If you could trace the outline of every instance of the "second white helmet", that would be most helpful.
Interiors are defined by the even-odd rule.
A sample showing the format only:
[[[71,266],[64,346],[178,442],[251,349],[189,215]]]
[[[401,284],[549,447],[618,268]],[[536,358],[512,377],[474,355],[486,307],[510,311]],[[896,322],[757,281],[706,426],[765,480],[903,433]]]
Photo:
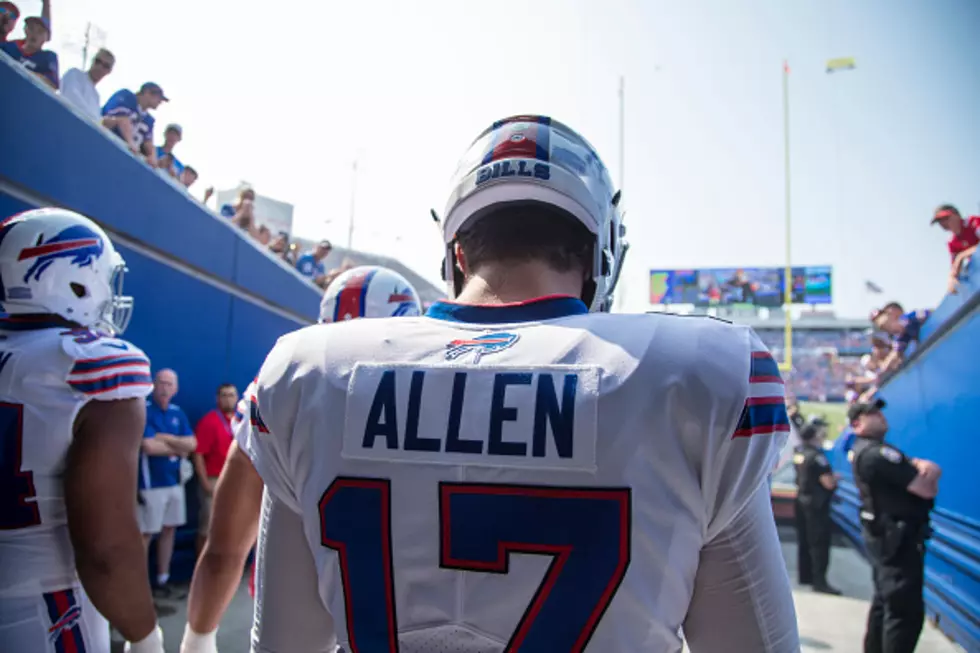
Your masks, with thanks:
[[[419,316],[422,312],[422,306],[417,292],[410,282],[397,272],[380,266],[359,266],[343,273],[330,283],[321,300],[319,320],[322,324],[366,317],[371,318],[405,316]]]
[[[17,214],[0,223],[0,301],[3,311],[10,315],[46,313],[56,315],[81,326],[117,335],[124,331],[131,315],[133,298],[122,295],[122,280],[125,269],[125,262],[103,230],[87,217],[66,209],[56,208],[42,208]]]

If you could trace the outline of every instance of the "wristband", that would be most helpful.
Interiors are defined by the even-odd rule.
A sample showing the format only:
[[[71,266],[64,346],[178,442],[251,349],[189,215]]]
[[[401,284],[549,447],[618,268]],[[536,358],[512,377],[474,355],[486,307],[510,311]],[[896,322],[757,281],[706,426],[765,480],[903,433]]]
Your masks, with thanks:
[[[163,634],[159,625],[156,625],[151,633],[138,642],[127,642],[124,647],[124,653],[165,653],[163,643]]]
[[[200,634],[195,632],[188,623],[185,627],[180,653],[217,653],[216,640],[217,629],[205,634]]]

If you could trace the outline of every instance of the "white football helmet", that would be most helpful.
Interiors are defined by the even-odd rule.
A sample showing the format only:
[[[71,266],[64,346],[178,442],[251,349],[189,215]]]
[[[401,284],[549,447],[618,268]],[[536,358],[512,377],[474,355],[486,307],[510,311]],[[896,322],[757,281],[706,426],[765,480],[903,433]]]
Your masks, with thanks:
[[[39,314],[53,314],[80,325],[112,335],[121,334],[129,323],[134,300],[121,294],[125,262],[103,230],[88,218],[68,210],[56,208],[42,208],[18,214],[0,223],[0,305],[8,315]]]
[[[323,296],[320,309],[319,322],[324,323],[335,322],[365,317],[370,318],[404,316],[419,316],[422,311],[418,294],[412,285],[400,274],[392,270],[378,266],[359,266],[343,273],[330,283]]]
[[[461,291],[462,279],[457,269],[454,248],[457,232],[471,220],[488,214],[490,210],[510,202],[540,202],[563,212],[580,222],[595,236],[591,280],[584,288],[582,298],[592,311],[608,311],[628,246],[623,240],[625,232],[619,207],[620,193],[615,191],[609,174],[592,146],[581,136],[563,124],[545,116],[519,115],[497,121],[477,138],[464,156],[454,176],[442,227],[446,249],[445,272],[449,296],[454,298]]]

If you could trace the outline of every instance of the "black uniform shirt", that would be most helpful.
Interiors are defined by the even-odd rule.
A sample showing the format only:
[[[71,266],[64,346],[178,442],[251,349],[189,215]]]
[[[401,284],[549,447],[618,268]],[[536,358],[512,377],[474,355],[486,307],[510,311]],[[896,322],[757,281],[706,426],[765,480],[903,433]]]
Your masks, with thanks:
[[[796,448],[794,458],[796,469],[798,493],[799,498],[804,501],[810,501],[815,505],[823,506],[834,492],[827,489],[820,483],[819,478],[825,474],[832,473],[832,469],[822,449],[810,443],[805,443]]]
[[[918,474],[918,470],[900,450],[882,442],[858,437],[854,446],[854,473],[865,510],[880,515],[888,515],[895,519],[919,522],[926,522],[934,500],[922,498],[909,492],[906,488]],[[865,496],[866,492],[870,492],[870,497]]]

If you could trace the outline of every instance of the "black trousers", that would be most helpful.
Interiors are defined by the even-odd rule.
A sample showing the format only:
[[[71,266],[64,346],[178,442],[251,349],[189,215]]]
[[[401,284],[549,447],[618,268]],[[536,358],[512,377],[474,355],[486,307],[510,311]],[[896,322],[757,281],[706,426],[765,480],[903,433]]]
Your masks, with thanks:
[[[830,501],[816,508],[806,499],[797,498],[795,506],[795,522],[798,548],[798,583],[802,585],[813,585],[818,586],[826,585],[826,575],[829,564],[832,524],[830,513]]]
[[[869,556],[873,569],[874,596],[869,613],[864,646],[864,653],[913,653],[923,627],[925,612],[923,595],[924,573],[924,543],[917,541],[903,543],[898,553],[886,562],[879,559],[870,551],[875,547],[869,546]],[[865,532],[865,541],[870,538]]]

